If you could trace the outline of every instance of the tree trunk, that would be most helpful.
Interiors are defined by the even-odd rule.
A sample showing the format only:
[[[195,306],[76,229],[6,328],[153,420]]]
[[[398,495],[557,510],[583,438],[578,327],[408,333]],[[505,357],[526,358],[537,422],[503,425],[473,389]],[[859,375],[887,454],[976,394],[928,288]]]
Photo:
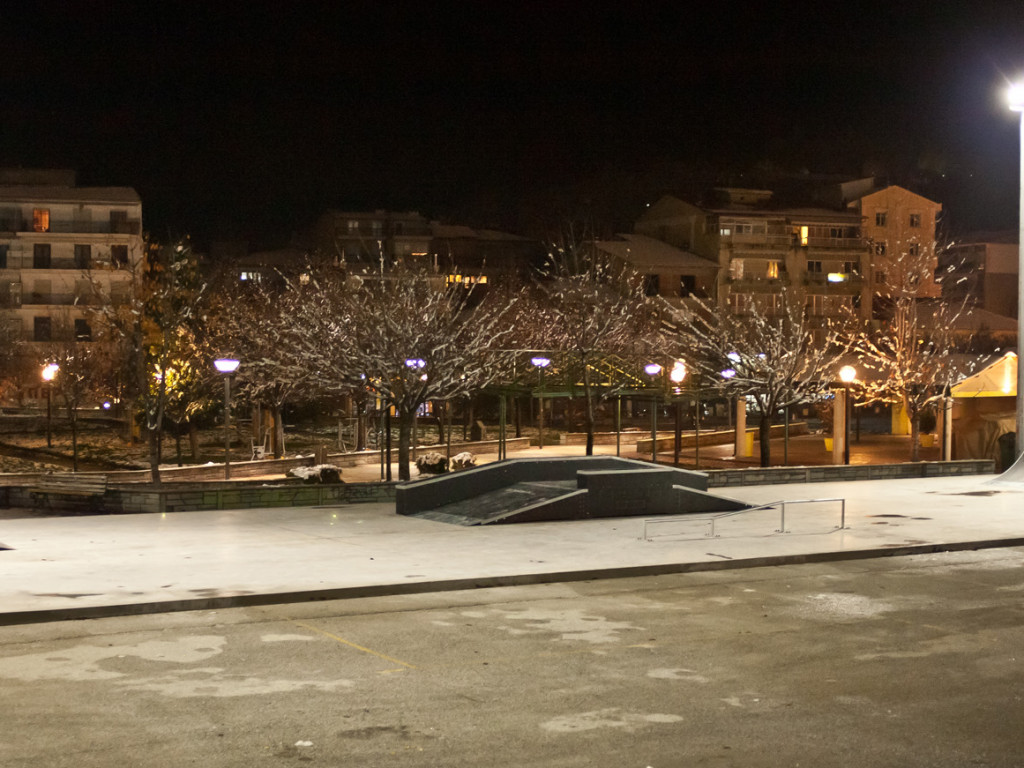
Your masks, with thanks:
[[[273,445],[273,454],[275,459],[282,458],[284,449],[284,431],[282,409],[281,404],[274,404],[271,408],[271,413],[273,421],[273,435],[272,439]]]
[[[200,463],[199,438],[198,431],[195,423],[190,419],[188,422],[188,430],[191,454],[193,463]]]
[[[78,452],[77,429],[77,416],[73,409],[71,409],[70,422],[72,436],[73,472],[78,472]]]
[[[911,459],[914,463],[920,461],[920,413],[916,412],[910,420],[911,422]]]
[[[399,481],[407,481],[411,479],[410,469],[411,437],[416,411],[410,412],[399,412],[398,416],[399,426],[399,448],[398,463]]]
[[[356,410],[356,451],[363,451],[367,449],[365,408],[362,403],[357,403]]]
[[[585,401],[585,412],[584,416],[586,436],[586,445],[585,456],[592,456],[594,448],[595,414],[594,409],[593,396],[588,366],[584,364],[583,373],[583,377]]]
[[[161,481],[159,466],[159,428],[151,425],[147,424],[147,434],[149,450],[149,460],[151,475],[151,482],[155,485],[159,485]]]
[[[760,466],[765,467],[770,466],[770,440],[771,418],[771,412],[764,408],[761,412],[759,422]]]

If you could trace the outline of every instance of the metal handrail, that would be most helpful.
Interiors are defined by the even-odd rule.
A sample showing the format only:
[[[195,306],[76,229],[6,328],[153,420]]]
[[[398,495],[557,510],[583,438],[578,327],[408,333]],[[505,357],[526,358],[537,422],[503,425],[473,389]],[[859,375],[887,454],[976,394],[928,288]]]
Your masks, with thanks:
[[[845,498],[821,498],[816,499],[781,500],[744,509],[719,514],[704,518],[693,515],[677,515],[670,517],[657,518],[644,520],[643,540],[648,542],[653,539],[649,534],[649,527],[660,524],[675,523],[683,521],[706,520],[710,523],[710,528],[704,537],[713,538],[719,537],[716,531],[716,521],[735,517],[759,510],[770,509],[778,506],[780,510],[780,520],[779,527],[772,533],[788,533],[785,523],[786,505],[816,503],[840,502],[840,523],[832,530],[845,530]]]

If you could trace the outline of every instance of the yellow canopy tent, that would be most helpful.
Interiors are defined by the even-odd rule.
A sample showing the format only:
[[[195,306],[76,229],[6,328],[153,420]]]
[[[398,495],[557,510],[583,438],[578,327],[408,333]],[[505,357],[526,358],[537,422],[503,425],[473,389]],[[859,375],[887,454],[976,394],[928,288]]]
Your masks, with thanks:
[[[1016,397],[1017,373],[1017,354],[1009,352],[998,360],[972,376],[966,378],[951,388],[951,393],[954,398],[1002,397]]]
[[[1011,351],[982,370],[951,387],[951,394],[954,399],[953,425],[954,455],[958,459],[977,458],[990,458],[996,461],[998,470],[1005,470],[1013,457],[1005,455],[1000,439],[1016,430],[1017,355]]]

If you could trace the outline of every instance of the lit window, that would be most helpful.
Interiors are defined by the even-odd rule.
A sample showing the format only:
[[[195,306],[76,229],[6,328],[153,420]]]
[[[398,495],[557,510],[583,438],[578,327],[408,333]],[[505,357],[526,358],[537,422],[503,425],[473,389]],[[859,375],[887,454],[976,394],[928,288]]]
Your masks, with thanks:
[[[884,211],[879,211],[875,213],[875,226],[886,226],[887,220],[887,213]]]
[[[732,233],[731,227],[723,226],[720,230],[720,235],[723,237],[730,237]]]
[[[767,274],[768,279],[777,279],[779,276],[779,261],[768,261]]]
[[[48,232],[50,228],[50,213],[49,209],[44,209],[38,208],[33,210],[33,229],[37,232]]]
[[[733,259],[730,264],[730,274],[732,279],[739,280],[743,278],[744,272],[744,261],[741,259]]]
[[[807,247],[809,238],[809,226],[800,226],[800,244]]]
[[[351,234],[357,234],[359,231],[359,226],[360,222],[357,220],[347,220],[347,231]]]

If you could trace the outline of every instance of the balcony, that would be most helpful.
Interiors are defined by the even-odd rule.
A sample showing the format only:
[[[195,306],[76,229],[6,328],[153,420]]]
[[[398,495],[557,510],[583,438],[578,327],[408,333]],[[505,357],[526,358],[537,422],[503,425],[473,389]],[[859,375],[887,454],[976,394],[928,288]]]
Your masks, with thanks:
[[[804,241],[798,244],[810,248],[840,249],[853,250],[863,250],[866,246],[866,240],[862,237],[809,237]]]
[[[21,306],[94,306],[102,303],[97,295],[93,294],[58,293],[54,292],[46,293],[29,292],[22,295]]]
[[[111,222],[91,222],[56,220],[51,220],[49,228],[44,232],[36,232],[28,220],[0,220],[0,231],[13,233],[54,234],[107,234],[140,235],[141,227],[141,221]]]

